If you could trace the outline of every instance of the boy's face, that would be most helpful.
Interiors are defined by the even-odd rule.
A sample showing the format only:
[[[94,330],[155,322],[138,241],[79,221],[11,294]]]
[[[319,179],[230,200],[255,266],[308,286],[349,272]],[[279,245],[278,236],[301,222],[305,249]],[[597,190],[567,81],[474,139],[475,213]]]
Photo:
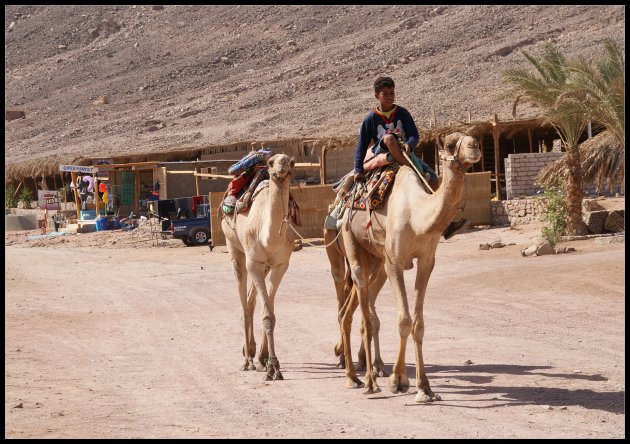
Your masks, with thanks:
[[[381,111],[389,111],[393,107],[395,99],[395,93],[394,88],[388,87],[384,87],[381,91],[375,94],[375,98],[379,101]]]

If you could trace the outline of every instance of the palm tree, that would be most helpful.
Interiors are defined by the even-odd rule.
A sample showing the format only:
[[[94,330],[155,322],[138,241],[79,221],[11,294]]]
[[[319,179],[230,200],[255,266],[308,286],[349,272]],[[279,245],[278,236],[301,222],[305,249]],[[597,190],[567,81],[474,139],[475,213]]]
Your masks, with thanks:
[[[522,54],[534,66],[536,73],[521,69],[511,69],[506,71],[503,76],[504,81],[513,84],[516,97],[513,107],[514,111],[519,101],[529,102],[540,109],[545,119],[556,129],[566,152],[565,158],[566,166],[565,194],[567,201],[567,234],[576,235],[587,233],[587,228],[582,219],[582,200],[583,196],[580,154],[578,147],[578,142],[586,127],[589,115],[585,113],[579,100],[568,100],[567,94],[569,90],[570,76],[571,72],[564,56],[553,45],[546,43],[543,49],[543,55],[540,61],[523,50]]]
[[[597,191],[601,192],[604,178],[611,192],[619,182],[624,190],[625,168],[625,58],[623,53],[611,39],[605,39],[604,44],[608,56],[594,65],[582,59],[570,66],[571,76],[569,80],[567,96],[577,99],[585,112],[595,124],[606,129],[599,134],[580,144],[582,178],[586,181],[597,181]],[[562,158],[544,168],[536,178],[540,183],[549,184],[563,175],[565,159]]]

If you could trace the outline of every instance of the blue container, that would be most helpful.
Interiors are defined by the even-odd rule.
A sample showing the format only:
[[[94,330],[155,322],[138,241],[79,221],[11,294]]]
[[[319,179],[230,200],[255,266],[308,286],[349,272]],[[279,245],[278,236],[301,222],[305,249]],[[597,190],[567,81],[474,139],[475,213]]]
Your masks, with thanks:
[[[108,228],[107,218],[100,217],[95,219],[96,229],[97,231],[101,231],[109,229]]]
[[[108,221],[108,228],[113,230],[116,229],[120,229],[121,227],[121,225],[118,219],[117,218],[113,218]]]

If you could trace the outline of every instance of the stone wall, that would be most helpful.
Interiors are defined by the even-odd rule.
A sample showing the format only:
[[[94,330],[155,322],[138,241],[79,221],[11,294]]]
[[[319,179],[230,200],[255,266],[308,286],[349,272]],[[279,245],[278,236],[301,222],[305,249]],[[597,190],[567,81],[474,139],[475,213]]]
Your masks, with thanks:
[[[517,199],[498,201],[491,201],[492,223],[493,226],[504,226],[508,225],[513,226],[535,222],[539,222],[544,208],[544,200],[533,198],[521,198]],[[625,231],[625,210],[600,210],[596,204],[596,200],[584,199],[582,216],[590,234],[611,233]]]
[[[528,198],[522,198],[520,199],[515,199],[491,202],[492,222],[492,226],[516,225],[539,221],[544,205],[544,201],[540,199]]]

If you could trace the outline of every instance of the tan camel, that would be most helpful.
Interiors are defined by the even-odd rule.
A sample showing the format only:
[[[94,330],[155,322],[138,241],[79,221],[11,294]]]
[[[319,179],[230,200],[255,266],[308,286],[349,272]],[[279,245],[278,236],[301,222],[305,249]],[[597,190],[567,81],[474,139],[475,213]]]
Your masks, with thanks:
[[[343,351],[348,387],[362,387],[366,385],[358,378],[351,359],[350,332],[353,311],[357,303],[351,295],[354,290],[362,313],[362,345],[365,355],[367,393],[380,392],[371,358],[371,344],[376,316],[373,303],[385,280],[382,276],[383,269],[393,288],[398,306],[398,322],[400,338],[399,352],[388,384],[391,392],[406,392],[410,386],[406,372],[405,353],[408,336],[412,333],[415,344],[417,403],[442,399],[432,391],[425,371],[422,350],[422,343],[424,332],[423,303],[429,278],[435,263],[435,253],[440,238],[456,213],[463,194],[465,168],[480,160],[481,154],[475,138],[455,132],[445,138],[445,153],[440,154],[444,162],[443,181],[436,193],[431,195],[426,192],[416,174],[410,167],[404,166],[398,171],[391,192],[381,208],[373,211],[353,211],[351,220],[347,210],[340,232],[341,242],[348,261],[353,286],[345,285],[347,307],[340,312],[340,320]],[[403,271],[413,268],[413,258],[417,259],[414,314],[411,318],[404,281]],[[330,266],[339,271],[339,256]]]
[[[253,319],[257,293],[261,295],[264,303],[262,321],[263,325],[262,342],[259,354],[259,361],[267,371],[265,380],[283,379],[274,346],[274,329],[276,322],[274,311],[274,299],[280,283],[289,265],[289,260],[293,251],[294,239],[293,231],[289,229],[289,192],[291,177],[291,170],[295,160],[284,154],[277,154],[268,159],[269,186],[261,190],[253,201],[248,212],[234,216],[225,216],[221,222],[222,230],[225,235],[227,248],[232,262],[236,279],[238,293],[241,303],[245,337],[243,352],[246,360],[241,370],[255,370],[254,359],[256,346],[253,330]],[[248,275],[252,281],[248,289],[247,285]],[[264,282],[268,274],[268,286]]]

